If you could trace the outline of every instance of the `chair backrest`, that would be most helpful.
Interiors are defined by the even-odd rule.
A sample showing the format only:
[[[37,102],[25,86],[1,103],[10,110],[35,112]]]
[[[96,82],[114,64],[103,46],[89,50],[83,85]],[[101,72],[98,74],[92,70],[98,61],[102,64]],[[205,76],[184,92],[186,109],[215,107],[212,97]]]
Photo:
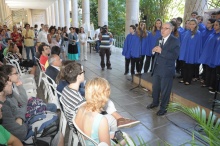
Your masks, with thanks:
[[[43,72],[45,71],[41,68],[45,66],[41,64],[39,60],[36,56],[34,56],[39,70]]]
[[[75,122],[75,119],[76,115],[74,115],[73,120],[73,124],[75,127],[77,131],[78,139],[79,137],[79,143],[80,141],[82,145],[85,146],[86,146],[86,141],[84,140],[90,141],[94,146],[98,146],[98,143],[92,139],[83,132],[81,130],[77,125]]]
[[[42,78],[43,82],[44,80],[45,87],[45,91],[46,89],[49,97],[48,100],[49,103],[53,103],[56,104],[58,110],[59,108],[60,110],[60,104],[58,98],[58,94],[56,88],[57,86],[53,80],[54,79],[52,79],[48,76],[45,74],[45,77]]]
[[[11,64],[15,66],[19,74],[22,75],[24,74],[21,70],[19,63],[15,60],[12,59],[10,60]]]

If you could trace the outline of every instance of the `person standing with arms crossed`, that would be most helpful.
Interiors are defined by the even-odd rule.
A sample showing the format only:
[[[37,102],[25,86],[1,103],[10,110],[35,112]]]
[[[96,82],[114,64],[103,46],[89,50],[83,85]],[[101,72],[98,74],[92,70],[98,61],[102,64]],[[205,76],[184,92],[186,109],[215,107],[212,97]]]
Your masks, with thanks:
[[[157,107],[159,104],[159,100],[160,94],[162,99],[160,106],[160,110],[157,113],[158,117],[163,115],[167,112],[166,108],[169,102],[172,87],[173,79],[173,78],[175,74],[175,61],[178,57],[179,55],[180,45],[178,39],[172,35],[171,35],[173,28],[172,24],[168,22],[167,22],[162,25],[161,32],[162,37],[161,37],[157,40],[156,47],[153,48],[152,52],[155,53],[155,59],[153,65],[152,73],[153,77],[152,93],[153,101],[150,105],[147,106],[147,109],[151,109]]]

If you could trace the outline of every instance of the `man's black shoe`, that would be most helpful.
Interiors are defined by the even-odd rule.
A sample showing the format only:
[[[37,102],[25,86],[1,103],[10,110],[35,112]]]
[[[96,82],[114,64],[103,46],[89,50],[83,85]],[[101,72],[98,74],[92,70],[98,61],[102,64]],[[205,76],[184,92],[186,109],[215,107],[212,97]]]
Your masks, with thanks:
[[[166,114],[168,112],[165,110],[160,110],[157,112],[157,116],[162,116]]]
[[[113,68],[109,67],[107,69],[111,70]]]
[[[152,109],[159,106],[157,105],[151,104],[146,107],[148,109]]]
[[[101,69],[104,71],[104,68]]]

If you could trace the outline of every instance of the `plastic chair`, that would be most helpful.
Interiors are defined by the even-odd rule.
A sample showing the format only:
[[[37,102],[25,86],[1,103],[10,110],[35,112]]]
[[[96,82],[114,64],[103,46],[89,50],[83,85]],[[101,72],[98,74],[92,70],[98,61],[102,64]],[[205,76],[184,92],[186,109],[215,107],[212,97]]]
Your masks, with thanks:
[[[81,130],[77,125],[75,122],[75,115],[73,118],[73,124],[75,127],[77,131],[78,139],[79,137],[79,143],[80,141],[82,145],[85,146],[86,146],[86,142],[85,139],[90,142],[95,146],[98,146],[98,143],[92,139],[83,132]]]
[[[40,62],[38,58],[36,57],[35,56],[36,63],[38,67],[40,73],[39,76],[38,82],[38,86],[39,88],[42,78],[42,74],[43,76],[44,70],[41,68],[44,67],[41,63],[40,65]]]

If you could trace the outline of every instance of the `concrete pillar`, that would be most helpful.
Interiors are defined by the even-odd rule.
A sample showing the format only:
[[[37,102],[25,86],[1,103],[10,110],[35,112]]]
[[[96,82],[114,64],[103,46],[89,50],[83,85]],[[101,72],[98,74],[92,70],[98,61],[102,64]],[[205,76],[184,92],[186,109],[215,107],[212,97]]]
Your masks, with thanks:
[[[72,25],[73,27],[77,27],[78,28],[79,27],[78,16],[78,0],[71,0],[72,12]]]
[[[27,9],[27,16],[28,24],[30,24],[30,26],[34,26],[32,24],[32,14],[30,9]]]
[[[6,5],[5,0],[2,0],[3,8],[3,12],[4,18],[5,20],[7,16],[6,9]]]
[[[108,25],[108,0],[98,0],[98,25],[101,26]]]
[[[59,0],[59,22],[61,27],[64,27],[65,26],[65,22],[64,11],[64,1],[63,0]]]
[[[90,4],[89,0],[82,0],[82,20],[83,26],[85,30],[85,32],[88,32],[90,29]]]
[[[138,23],[139,17],[139,0],[126,0],[126,18],[125,31],[125,35],[129,34],[129,26]]]
[[[51,6],[51,14],[52,18],[51,21],[52,19],[52,24],[53,26],[56,25],[55,22],[55,16],[56,18],[55,13],[55,7],[54,2]]]
[[[65,4],[64,9],[65,7],[65,24],[67,27],[68,29],[70,26],[70,7],[69,9],[70,4],[69,0],[65,0],[64,6]]]
[[[58,5],[58,1],[56,0],[54,4],[55,4],[55,24],[58,28],[60,26],[59,21],[59,12]]]
[[[5,18],[3,12],[4,14],[3,9],[3,0],[0,0],[0,22],[2,25]]]
[[[46,15],[47,21],[46,21],[49,26],[50,21],[49,23],[49,8],[46,8]]]
[[[52,25],[52,19],[51,10],[51,6],[48,7],[49,17],[49,25],[48,23],[49,27]]]
[[[184,15],[184,21],[185,21],[191,18],[191,14],[193,11],[197,11],[198,13],[198,15],[204,16],[204,10],[208,8],[207,0],[185,0],[185,4]]]

